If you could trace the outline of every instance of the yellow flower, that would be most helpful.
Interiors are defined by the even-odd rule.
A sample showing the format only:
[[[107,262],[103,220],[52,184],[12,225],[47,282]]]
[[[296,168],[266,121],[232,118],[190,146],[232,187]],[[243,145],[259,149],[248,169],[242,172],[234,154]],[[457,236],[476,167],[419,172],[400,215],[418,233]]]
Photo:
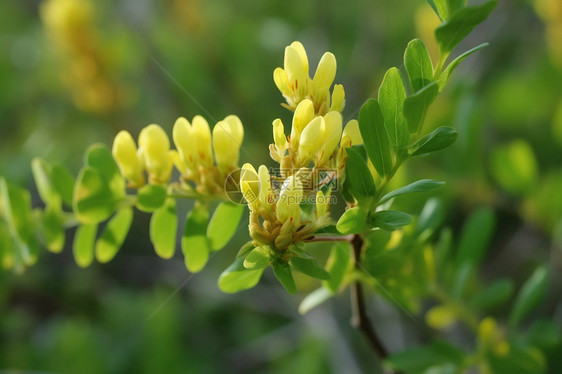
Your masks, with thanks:
[[[325,127],[325,131],[320,154],[318,155],[317,166],[321,166],[325,164],[331,157],[336,149],[342,135],[342,117],[340,113],[333,110],[324,116]]]
[[[316,218],[320,220],[323,216],[327,213],[331,195],[331,189],[329,189],[326,194],[325,196],[321,190],[317,191],[316,196]]]
[[[305,99],[299,103],[299,104],[296,108],[293,116],[291,134],[291,143],[294,149],[298,149],[301,134],[304,129],[315,117],[313,102],[309,99]]]
[[[296,176],[289,176],[284,182],[282,186],[276,208],[276,212],[278,220],[284,223],[288,221],[291,221],[293,225],[297,227],[300,223],[300,206],[303,196],[303,189],[301,181]]]
[[[208,168],[212,167],[214,162],[211,144],[211,134],[209,126],[206,120],[201,116],[198,115],[193,118],[192,123],[193,136],[198,158],[198,163],[202,165],[204,168]]]
[[[251,164],[247,163],[243,165],[240,174],[240,189],[245,199],[249,205],[252,210],[257,210],[260,202],[260,196],[259,179],[255,169]]]
[[[277,119],[273,121],[273,129],[274,141],[275,145],[279,151],[283,151],[284,150],[287,143],[287,140],[284,131],[284,126],[281,120]]]
[[[342,112],[345,106],[345,93],[343,85],[339,84],[336,84],[333,89],[332,96],[330,111],[335,111]]]
[[[342,139],[348,137],[351,144],[352,145],[362,144],[363,142],[359,128],[358,121],[356,120],[350,120],[345,127],[342,134]]]
[[[346,147],[350,147],[357,144],[362,144],[363,142],[360,132],[358,122],[357,120],[350,120],[347,124],[343,130],[342,137],[337,155],[336,164],[337,166],[338,178],[342,184],[346,176],[345,175],[344,171],[347,158],[347,154],[345,150]]]
[[[179,153],[180,159],[184,164],[184,165],[190,169],[194,168],[198,159],[194,135],[192,127],[188,120],[183,117],[179,117],[176,121],[173,128],[173,141]]]
[[[316,117],[307,125],[302,132],[298,148],[297,159],[300,165],[307,166],[308,163],[318,151],[319,151],[323,144],[326,125],[323,117]]]
[[[331,109],[340,111],[343,109],[344,97],[343,87],[336,85],[332,99],[332,105],[330,105],[330,88],[332,85],[335,77],[337,66],[335,57],[331,52],[326,52],[322,57],[319,63],[313,78],[311,79],[309,75],[309,67],[307,55],[303,46],[300,42],[295,41],[285,49],[284,68],[276,68],[274,72],[274,82],[284,97],[287,103],[282,105],[291,110],[295,110],[301,101],[312,98],[315,115],[323,115]]]
[[[137,188],[145,184],[145,179],[143,173],[143,165],[137,154],[137,147],[132,137],[129,132],[123,130],[118,133],[115,138],[113,143],[112,152],[113,156],[117,163],[122,174],[130,181],[132,186]]]
[[[172,169],[172,161],[170,155],[170,145],[168,137],[162,128],[155,124],[151,124],[143,129],[139,135],[139,151],[143,158],[149,175],[150,183],[167,183],[170,178]]]
[[[258,168],[259,186],[259,200],[262,208],[269,212],[271,211],[274,200],[273,192],[271,184],[271,179],[270,175],[266,166],[262,165]]]
[[[234,115],[228,115],[223,121],[219,121],[215,126],[213,130],[213,146],[216,162],[220,170],[226,172],[237,167],[239,156],[239,151],[243,138],[244,133],[243,126],[239,118]]]

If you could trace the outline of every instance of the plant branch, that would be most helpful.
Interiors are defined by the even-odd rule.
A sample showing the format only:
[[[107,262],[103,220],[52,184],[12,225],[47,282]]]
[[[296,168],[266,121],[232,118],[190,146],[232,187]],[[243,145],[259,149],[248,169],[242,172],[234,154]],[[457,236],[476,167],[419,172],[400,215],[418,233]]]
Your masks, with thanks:
[[[339,241],[352,242],[354,236],[355,235],[352,234],[348,235],[343,235],[345,236],[337,235],[323,235],[313,236],[309,239],[306,239],[303,241],[308,242],[334,242]]]
[[[372,348],[379,357],[383,359],[388,357],[388,352],[379,339],[367,314],[366,309],[364,295],[361,282],[356,280],[351,286],[351,299],[353,316],[351,322],[354,327],[361,331],[370,344]],[[353,247],[355,260],[355,267],[360,270],[360,265],[361,251],[364,243],[363,239],[360,235],[356,234],[351,242]]]

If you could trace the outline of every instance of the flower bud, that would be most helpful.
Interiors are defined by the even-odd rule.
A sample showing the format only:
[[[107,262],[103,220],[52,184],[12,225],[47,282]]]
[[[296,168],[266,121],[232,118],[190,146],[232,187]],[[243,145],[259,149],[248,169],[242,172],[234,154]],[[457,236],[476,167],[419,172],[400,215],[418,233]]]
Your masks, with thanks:
[[[330,111],[335,111],[342,112],[344,107],[345,107],[345,94],[343,85],[339,84],[335,84],[333,89],[331,103]]]
[[[193,118],[192,123],[192,131],[193,135],[198,158],[201,165],[206,168],[209,168],[213,166],[213,157],[211,145],[211,134],[209,126],[206,120],[201,116],[198,115]]]
[[[258,175],[254,167],[251,164],[247,163],[243,165],[240,174],[240,188],[242,193],[244,197],[248,203],[251,209],[256,210],[258,206],[259,202],[259,196],[260,192]]]
[[[136,187],[144,186],[145,180],[143,173],[143,166],[137,155],[137,147],[132,137],[129,132],[123,130],[118,133],[115,138],[113,143],[112,152],[113,156],[117,163],[122,174]]]
[[[170,144],[168,137],[162,128],[155,124],[151,124],[143,129],[139,135],[139,147],[144,158],[145,164],[150,177],[151,181],[158,183],[166,183],[169,179],[171,174],[172,164],[169,154]]]
[[[337,66],[335,57],[331,52],[326,52],[322,57],[319,63],[314,76],[313,80],[313,84],[317,92],[320,96],[322,92],[327,92],[331,86],[335,78]]]
[[[328,209],[331,193],[331,189],[329,189],[326,194],[325,196],[321,190],[317,191],[316,198],[316,216],[318,219],[325,215]]]
[[[213,130],[213,148],[215,152],[215,158],[218,166],[224,171],[237,166],[239,157],[239,151],[243,138],[243,127],[241,121],[237,116],[231,115],[216,124]]]
[[[295,110],[293,117],[291,135],[291,141],[294,147],[298,147],[300,135],[304,129],[315,117],[314,105],[312,101],[307,99],[301,101]]]
[[[179,117],[176,121],[173,128],[173,140],[181,159],[186,166],[192,169],[195,165],[197,160],[197,154],[193,132],[191,125],[185,117]]]
[[[274,142],[278,150],[281,152],[285,149],[285,145],[287,144],[287,140],[284,131],[284,127],[282,121],[279,119],[277,119],[273,121],[273,130]]]
[[[340,113],[333,110],[324,116],[325,127],[325,131],[322,148],[322,153],[321,158],[317,164],[322,165],[328,161],[336,149],[340,140],[342,133],[342,117]]]
[[[266,166],[262,165],[258,168],[259,186],[259,200],[262,207],[270,212],[271,207],[274,202],[273,192],[271,184],[271,179],[270,175]]]
[[[304,166],[318,152],[324,141],[325,127],[325,120],[321,117],[316,117],[305,127],[301,135],[298,151],[298,162]]]
[[[300,225],[300,204],[303,197],[303,192],[302,185],[299,179],[294,176],[290,176],[283,183],[277,203],[277,208],[276,213],[279,221],[284,222],[291,220],[295,226]]]
[[[289,82],[287,72],[283,69],[279,67],[274,70],[274,74],[273,78],[276,85],[280,92],[284,95],[286,99],[291,96],[291,92],[289,86]]]
[[[290,47],[294,49],[297,52],[301,62],[303,69],[308,76],[309,66],[309,65],[307,56],[306,51],[303,45],[299,41],[295,41],[291,43]]]
[[[347,124],[343,130],[342,137],[349,136],[352,145],[362,144],[363,142],[359,128],[358,121],[356,120],[350,120]]]

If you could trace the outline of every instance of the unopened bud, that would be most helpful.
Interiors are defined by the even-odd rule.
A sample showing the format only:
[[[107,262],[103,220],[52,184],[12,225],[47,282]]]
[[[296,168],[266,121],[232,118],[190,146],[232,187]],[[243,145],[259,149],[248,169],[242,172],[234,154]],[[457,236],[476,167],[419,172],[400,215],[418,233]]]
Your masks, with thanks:
[[[123,130],[117,134],[114,140],[112,150],[112,154],[118,165],[122,174],[136,187],[144,185],[145,181],[143,173],[143,166],[137,155],[137,148],[133,139],[129,132]]]

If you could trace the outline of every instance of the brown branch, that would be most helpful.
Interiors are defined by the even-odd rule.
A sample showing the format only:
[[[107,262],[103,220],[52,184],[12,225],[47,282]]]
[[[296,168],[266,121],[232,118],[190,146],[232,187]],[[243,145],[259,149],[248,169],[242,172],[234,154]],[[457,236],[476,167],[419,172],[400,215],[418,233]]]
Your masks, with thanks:
[[[315,235],[308,238],[303,241],[307,242],[335,242],[339,241],[352,242],[354,235],[349,234],[351,235],[340,236],[330,235]]]
[[[351,321],[352,326],[360,330],[368,341],[371,347],[380,358],[384,359],[388,357],[388,352],[379,339],[367,314],[363,290],[362,285],[360,281],[355,281],[351,287],[351,295],[352,313],[353,313]],[[364,242],[362,238],[359,234],[356,234],[351,242],[354,251],[355,263],[356,268],[360,270],[361,252]]]

